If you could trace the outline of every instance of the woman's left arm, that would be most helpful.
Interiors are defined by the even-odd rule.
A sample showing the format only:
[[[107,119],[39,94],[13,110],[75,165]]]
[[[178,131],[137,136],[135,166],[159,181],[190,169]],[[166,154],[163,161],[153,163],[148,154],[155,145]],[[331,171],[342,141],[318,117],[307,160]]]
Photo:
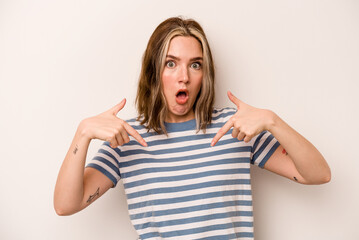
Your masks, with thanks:
[[[292,128],[277,115],[270,111],[268,115],[270,124],[268,126],[268,131],[278,140],[281,145],[278,148],[268,160],[264,167],[265,169],[303,184],[321,184],[329,182],[331,178],[331,171],[326,161],[320,152],[306,139]]]
[[[265,169],[303,184],[322,184],[330,181],[331,177],[331,171],[326,161],[319,151],[306,139],[292,128],[273,112],[269,110],[255,108],[237,99],[232,93],[228,92],[228,97],[237,107],[237,111],[218,132],[212,141],[211,146],[214,146],[224,134],[232,128],[232,137],[249,142],[255,136],[263,131],[267,130],[279,141],[280,145],[264,165]]]

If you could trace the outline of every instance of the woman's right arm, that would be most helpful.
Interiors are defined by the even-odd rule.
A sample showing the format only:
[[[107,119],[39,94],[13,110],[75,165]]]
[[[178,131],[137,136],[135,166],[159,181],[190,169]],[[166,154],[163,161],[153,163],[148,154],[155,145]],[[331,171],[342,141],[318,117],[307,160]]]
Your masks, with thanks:
[[[114,185],[112,181],[103,174],[97,170],[92,168],[85,168],[86,158],[89,145],[92,139],[98,139],[108,141],[113,148],[117,147],[129,142],[128,134],[132,135],[142,146],[148,146],[143,138],[127,123],[115,115],[123,108],[126,102],[124,98],[122,102],[109,110],[99,115],[83,120],[80,124],[76,132],[73,140],[60,169],[55,187],[54,198],[54,206],[55,210],[58,215],[71,215],[85,208],[98,198]]]

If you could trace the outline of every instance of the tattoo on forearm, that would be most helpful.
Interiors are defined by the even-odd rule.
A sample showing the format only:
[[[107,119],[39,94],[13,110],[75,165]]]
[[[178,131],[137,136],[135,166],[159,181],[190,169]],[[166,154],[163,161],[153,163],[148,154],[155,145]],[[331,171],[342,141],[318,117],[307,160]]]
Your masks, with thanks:
[[[74,150],[73,151],[74,156],[77,152],[78,150],[78,145],[76,145]]]
[[[284,148],[283,147],[282,154],[288,155],[288,154]]]
[[[89,196],[88,201],[87,199],[87,203],[91,203],[92,201],[93,199],[94,201],[94,197],[95,199],[98,195],[99,197],[99,187],[94,194]]]
[[[299,180],[294,176],[294,180],[297,181]]]

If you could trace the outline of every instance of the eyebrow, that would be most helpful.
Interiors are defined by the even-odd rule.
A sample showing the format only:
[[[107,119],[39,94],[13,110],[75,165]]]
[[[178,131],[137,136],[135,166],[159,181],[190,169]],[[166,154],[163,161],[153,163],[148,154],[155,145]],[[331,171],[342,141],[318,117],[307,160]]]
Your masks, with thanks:
[[[171,58],[176,60],[180,60],[181,59],[177,57],[172,55],[166,55],[166,58]],[[201,60],[203,61],[203,58],[201,57],[197,57],[189,59],[192,61]]]

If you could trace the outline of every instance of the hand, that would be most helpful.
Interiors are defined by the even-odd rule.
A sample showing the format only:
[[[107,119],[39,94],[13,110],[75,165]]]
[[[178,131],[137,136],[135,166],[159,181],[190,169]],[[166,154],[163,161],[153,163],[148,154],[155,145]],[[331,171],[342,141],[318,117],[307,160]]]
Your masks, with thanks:
[[[223,136],[233,127],[232,136],[234,138],[248,142],[255,136],[265,130],[268,130],[270,122],[272,118],[273,113],[268,110],[255,108],[243,102],[237,98],[228,90],[227,94],[229,98],[237,107],[237,111],[225,124],[217,133],[211,142],[211,146],[214,146],[219,140]]]
[[[121,146],[130,141],[128,134],[134,137],[141,145],[146,147],[148,145],[145,141],[135,129],[130,126],[127,122],[117,117],[118,112],[124,107],[126,103],[126,99],[123,99],[121,102],[109,110],[94,117],[89,118],[82,121],[79,127],[84,136],[88,137],[90,139],[98,139],[103,140],[109,142],[111,147],[114,148]]]

